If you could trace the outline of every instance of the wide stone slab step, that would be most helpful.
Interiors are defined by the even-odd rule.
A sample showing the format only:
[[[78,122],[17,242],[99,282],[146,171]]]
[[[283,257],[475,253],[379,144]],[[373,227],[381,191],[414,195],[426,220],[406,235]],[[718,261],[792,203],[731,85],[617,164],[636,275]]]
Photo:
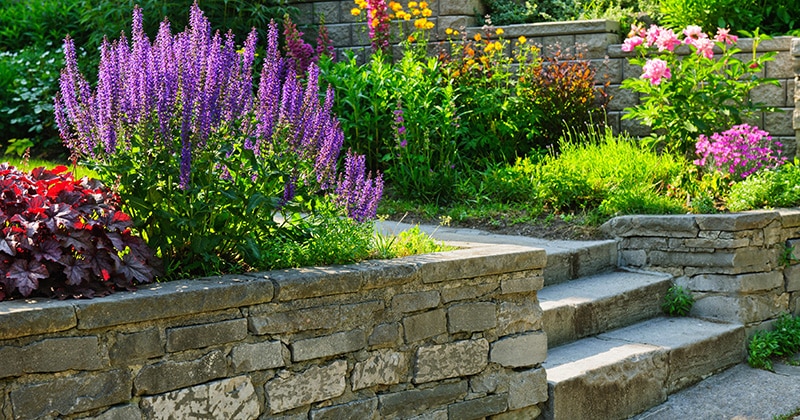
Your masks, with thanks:
[[[544,413],[544,419],[623,419],[644,411],[665,401],[667,395],[692,384],[714,373],[744,361],[745,337],[744,326],[718,323],[691,318],[656,318],[551,349],[544,366],[547,373],[549,398]]]
[[[548,337],[548,347],[552,348],[558,345],[628,325],[657,316],[661,313],[660,305],[663,297],[670,286],[672,277],[667,274],[624,271],[615,271],[582,278],[580,279],[545,287],[537,293],[543,313],[543,328]]]

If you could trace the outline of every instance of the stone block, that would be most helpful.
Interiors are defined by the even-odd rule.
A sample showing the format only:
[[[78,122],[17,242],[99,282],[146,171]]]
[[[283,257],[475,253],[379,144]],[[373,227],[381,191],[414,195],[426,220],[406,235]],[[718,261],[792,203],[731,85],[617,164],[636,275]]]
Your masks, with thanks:
[[[704,274],[695,276],[689,279],[680,282],[693,291],[706,292],[741,293],[745,294],[776,289],[784,287],[784,278],[780,271],[771,271],[773,272],[755,273],[749,273],[734,275],[726,275]]]
[[[286,365],[283,353],[285,348],[281,342],[276,341],[270,342],[246,343],[235,346],[231,351],[231,363],[235,372],[239,373],[278,368]]]
[[[376,352],[362,362],[356,362],[353,368],[352,379],[352,387],[353,391],[378,385],[391,385],[401,383],[406,379],[409,369],[409,359],[407,354],[391,350]]]
[[[483,370],[488,365],[489,343],[485,338],[477,340],[466,340],[439,345],[421,347],[417,349],[414,377],[414,383],[422,383],[463,376],[473,375]]]
[[[595,71],[595,84],[600,85],[607,82],[616,87],[613,92],[608,92],[613,96],[615,92],[621,92],[622,90],[619,85],[622,81],[622,60],[604,58],[602,59],[594,59],[590,60]],[[636,99],[638,95],[634,95],[634,99]]]
[[[442,253],[428,254],[410,257],[414,260],[425,262],[420,268],[420,277],[424,283],[434,283],[492,275],[518,271],[531,270],[543,268],[546,262],[545,250],[513,245],[493,245],[489,247],[480,247],[463,249]]]
[[[708,253],[673,251],[675,252],[654,251],[650,252],[649,257],[650,266],[658,266],[689,267],[714,268],[733,268],[756,267],[764,269],[768,268],[774,253],[770,250],[746,248],[741,248],[731,251]]]
[[[396,345],[400,339],[401,335],[400,328],[400,324],[395,322],[395,323],[378,324],[373,330],[368,339],[368,345],[372,347],[384,347]]]
[[[611,98],[608,104],[608,110],[621,111],[626,108],[635,106],[638,102],[638,94],[634,91],[622,88],[620,85],[612,85],[607,88],[607,92]]]
[[[441,309],[430,311],[406,317],[402,320],[405,336],[406,343],[411,343],[442,334],[447,333],[446,324],[446,315],[445,311]]]
[[[716,319],[729,322],[748,324],[774,318],[787,309],[789,294],[785,293],[765,293],[759,295],[729,296],[710,295],[697,297],[690,314],[697,317]]]
[[[506,411],[507,407],[507,394],[496,394],[452,404],[448,406],[448,414],[450,419],[469,420],[473,420],[482,419],[486,417]]]
[[[541,414],[541,409],[537,406],[531,406],[522,409],[510,411],[489,417],[490,420],[523,420],[538,419]]]
[[[474,299],[488,295],[498,288],[499,283],[495,281],[488,282],[471,285],[441,289],[441,295],[443,302],[447,303],[455,301]]]
[[[436,385],[435,387],[423,389],[411,389],[403,391],[379,395],[379,407],[381,418],[407,418],[439,408],[461,399],[467,395],[467,381],[459,381],[452,383],[445,383]]]
[[[787,105],[786,101],[787,97],[786,90],[787,80],[780,80],[778,86],[771,84],[766,84],[755,87],[750,93],[750,97],[757,102],[761,102],[768,106],[779,107],[786,107]]]
[[[92,373],[86,373],[59,378],[55,378],[46,382],[30,385],[11,391],[10,399],[15,419],[38,419],[48,417],[66,416],[72,414],[117,404],[127,401],[131,398],[131,374],[127,369]]]
[[[795,76],[792,65],[792,58],[790,54],[780,51],[775,57],[775,59],[766,63],[766,78],[787,79],[794,78]]]
[[[446,408],[427,412],[409,418],[409,420],[448,420],[448,410]]]
[[[153,327],[130,333],[120,333],[116,334],[116,339],[109,353],[112,363],[117,364],[127,364],[132,361],[145,359],[162,356],[165,352],[160,333],[158,328]]]
[[[737,231],[763,228],[775,221],[779,220],[779,213],[772,211],[756,211],[752,212],[721,214],[706,214],[693,216],[696,218],[697,224],[701,230],[716,231]]]
[[[62,301],[39,298],[3,302],[2,308],[0,308],[0,340],[47,333],[63,331],[73,328],[77,325],[76,309],[71,301]]]
[[[476,14],[481,15],[485,12],[483,2],[479,0],[465,0],[461,1],[442,1],[438,2],[439,12],[439,16],[456,15],[475,16]]]
[[[261,408],[253,384],[248,376],[238,376],[178,390],[155,396],[142,398],[140,405],[144,419],[162,420],[185,418],[232,419],[236,418],[247,419],[254,419],[260,414]]]
[[[316,409],[311,411],[311,420],[378,420],[378,398],[369,398],[371,399],[359,400],[343,404]]]
[[[166,347],[168,352],[176,352],[191,349],[195,349],[209,347],[242,340],[247,336],[248,328],[246,319],[242,318],[218,322],[181,327],[169,328],[166,331]]]
[[[23,347],[4,346],[0,347],[0,360],[5,360],[0,366],[0,377],[18,376],[26,373],[49,372],[58,372],[70,370],[96,370],[100,369],[108,364],[108,359],[103,349],[99,346],[98,337],[92,336],[43,339]]]
[[[787,292],[791,292],[800,291],[800,265],[790,265],[784,269],[785,288]]]
[[[135,405],[127,404],[128,405],[116,406],[94,417],[90,417],[91,420],[142,420],[142,414],[139,408]]]
[[[180,388],[192,386],[225,376],[227,372],[227,365],[224,353],[218,350],[206,354],[199,359],[179,362],[170,360],[161,362],[157,364],[144,366],[135,377],[134,381],[135,395],[150,395],[163,393]]]
[[[324,1],[322,2],[313,2],[314,8],[314,23],[318,24],[323,21],[327,24],[335,24],[341,22],[340,10],[341,12],[340,2],[336,1]]]
[[[347,361],[339,360],[325,366],[313,366],[302,372],[296,373],[289,373],[286,378],[280,376],[267,382],[265,386],[270,412],[274,414],[286,411],[316,402],[340,396],[346,391],[346,385]]]
[[[274,334],[333,328],[336,324],[340,317],[340,307],[336,305],[332,305],[284,312],[276,312],[264,314],[252,314],[249,318],[249,327],[250,331],[257,335]]]
[[[647,252],[644,250],[621,250],[619,256],[620,254],[620,265],[626,267],[641,267],[646,266],[647,262]]]
[[[383,299],[379,300],[368,300],[351,304],[341,305],[340,310],[340,315],[337,321],[339,331],[343,329],[362,328],[374,325],[376,321],[384,319],[385,303]]]
[[[538,301],[536,299],[527,298],[500,302],[498,307],[497,334],[500,336],[504,336],[531,331],[541,330],[543,313]]]
[[[522,293],[530,293],[541,289],[544,285],[544,277],[540,274],[538,275],[529,275],[521,277],[514,277],[501,280],[501,294]]]
[[[272,282],[246,275],[236,276],[227,276],[177,281],[147,285],[140,285],[136,292],[124,293],[117,293],[98,299],[76,303],[79,329],[92,329],[182,316],[253,305],[271,301],[273,296],[273,287]]]
[[[635,216],[624,216],[616,217],[610,220],[603,225],[604,230],[617,237],[653,237],[692,238],[696,237],[699,231],[694,215],[678,215],[648,216],[639,215]]]
[[[366,273],[370,270],[370,266],[356,265],[328,267],[306,267],[284,272],[270,272],[269,278],[277,281],[278,287],[274,297],[281,302],[296,301],[296,300],[358,292],[362,287]]]
[[[620,36],[615,33],[601,33],[597,34],[579,34],[575,35],[575,42],[579,47],[579,51],[584,51],[584,58],[602,58],[608,55],[608,47],[613,44],[618,44],[620,40]]]
[[[792,136],[795,131],[793,125],[793,108],[780,108],[781,112],[772,112],[764,114],[764,130],[768,131],[773,137],[784,136]]]
[[[434,308],[438,306],[440,301],[440,295],[438,291],[426,291],[422,292],[408,293],[392,296],[392,308],[401,313],[415,312],[426,309]]]
[[[475,395],[497,394],[502,393],[508,393],[509,387],[509,373],[510,371],[495,365],[490,365],[481,372],[469,378],[470,389],[471,393]]]
[[[746,238],[730,239],[722,239],[718,238],[714,239],[708,238],[690,238],[682,240],[682,246],[689,248],[727,249],[735,249],[750,246],[750,239]]]
[[[337,333],[326,336],[307,339],[297,341],[291,344],[292,360],[296,362],[333,356],[356,351],[366,347],[366,337],[364,331],[359,329],[349,331]]]
[[[450,333],[465,332],[473,332],[482,331],[496,327],[497,323],[497,313],[496,304],[489,302],[480,302],[476,303],[470,303],[451,306],[448,310],[448,329]]]
[[[352,45],[352,23],[332,24],[325,24],[328,31],[328,35],[331,42],[334,46]]]
[[[505,367],[517,368],[522,367],[532,367],[540,364],[546,359],[547,353],[547,336],[542,332],[534,332],[526,334],[504,338],[493,343],[491,347],[490,361],[501,365]]]
[[[548,389],[546,373],[544,369],[540,368],[525,371],[509,373],[508,410],[515,410],[535,405],[548,399]]]

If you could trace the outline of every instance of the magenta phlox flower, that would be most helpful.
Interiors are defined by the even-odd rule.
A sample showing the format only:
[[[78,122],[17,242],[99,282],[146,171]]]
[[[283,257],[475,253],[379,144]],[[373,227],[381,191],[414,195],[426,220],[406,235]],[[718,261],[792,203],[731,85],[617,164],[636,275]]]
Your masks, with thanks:
[[[785,163],[787,159],[781,155],[783,146],[780,142],[772,141],[772,137],[765,131],[747,124],[741,124],[721,133],[714,133],[710,138],[704,135],[700,136],[696,144],[696,153],[699,157],[693,164],[730,174],[733,179],[742,179],[762,169],[774,168]]]
[[[655,85],[659,85],[663,79],[667,79],[671,78],[671,72],[666,61],[657,58],[648,60],[643,67],[643,73],[641,78],[650,80],[651,84]]]
[[[730,35],[730,28],[718,28],[716,34],[714,38],[716,42],[725,43],[723,44],[730,45],[735,44],[738,40],[738,36],[734,35]]]
[[[637,35],[628,38],[622,43],[621,50],[625,52],[629,52],[634,51],[636,47],[644,43],[644,39]]]

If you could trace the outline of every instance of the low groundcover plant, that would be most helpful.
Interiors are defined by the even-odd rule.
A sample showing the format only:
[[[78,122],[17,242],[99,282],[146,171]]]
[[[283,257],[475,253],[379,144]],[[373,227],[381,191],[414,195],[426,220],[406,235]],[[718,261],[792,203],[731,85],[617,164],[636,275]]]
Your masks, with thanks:
[[[349,152],[344,158],[344,173],[336,171],[344,136],[332,112],[333,91],[320,95],[318,66],[310,62],[307,73],[297,74],[294,60],[279,53],[277,24],[271,23],[260,78],[256,84],[252,70],[257,42],[255,29],[238,49],[231,34],[212,33],[209,23],[195,2],[191,9],[189,28],[172,36],[169,21],[164,21],[152,43],[143,31],[141,9],[134,8],[131,42],[123,35],[119,40],[103,42],[96,86],[93,90],[77,68],[73,41],[65,40],[66,65],[61,77],[61,90],[55,101],[56,118],[62,138],[73,153],[86,159],[107,183],[118,185],[125,208],[135,220],[135,227],[165,262],[166,277],[204,275],[252,269],[275,268],[282,256],[275,243],[311,241],[326,219],[344,214],[361,223],[374,217],[383,186],[382,176],[366,174],[363,158]]]
[[[0,272],[5,273],[0,279],[0,300],[11,297],[38,295],[61,297],[72,296],[92,297],[121,289],[130,289],[137,283],[147,283],[152,281],[156,272],[157,261],[143,240],[132,233],[132,219],[120,209],[120,198],[108,188],[87,178],[75,180],[64,166],[49,170],[39,167],[28,174],[5,164],[0,164]]]

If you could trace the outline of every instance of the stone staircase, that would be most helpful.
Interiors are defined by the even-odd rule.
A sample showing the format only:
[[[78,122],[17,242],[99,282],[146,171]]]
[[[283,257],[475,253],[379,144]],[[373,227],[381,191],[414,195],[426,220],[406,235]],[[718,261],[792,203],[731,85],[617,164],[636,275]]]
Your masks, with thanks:
[[[660,303],[672,281],[671,275],[618,269],[614,264],[598,264],[598,261],[615,261],[615,250],[602,244],[564,254],[557,251],[548,255],[548,262],[571,261],[570,266],[591,267],[593,273],[582,272],[575,276],[564,275],[564,270],[545,272],[545,286],[538,294],[543,313],[543,328],[548,336],[548,356],[544,366],[547,372],[549,399],[543,413],[544,419],[619,419],[631,417],[666,401],[668,395],[743,361],[745,357],[745,332],[743,326],[719,323],[693,318],[667,318],[661,314]],[[612,253],[608,258],[603,256],[603,251]]]

